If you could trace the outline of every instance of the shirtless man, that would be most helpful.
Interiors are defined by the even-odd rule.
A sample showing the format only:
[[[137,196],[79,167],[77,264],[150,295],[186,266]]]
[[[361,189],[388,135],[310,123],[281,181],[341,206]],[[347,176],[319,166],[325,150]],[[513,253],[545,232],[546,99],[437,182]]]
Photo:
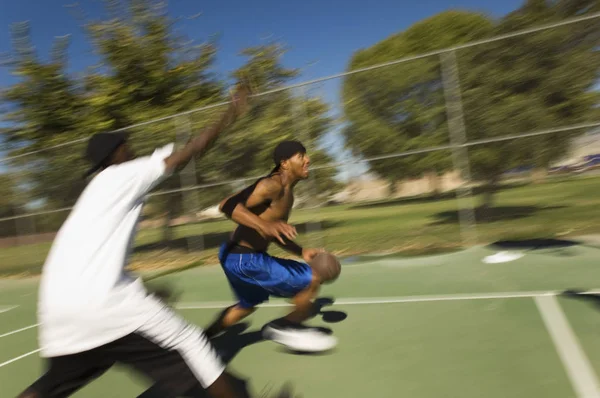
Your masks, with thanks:
[[[297,141],[283,141],[275,149],[273,155],[275,167],[271,172],[240,192],[223,200],[220,205],[220,211],[239,225],[229,240],[221,246],[219,254],[220,263],[239,302],[224,310],[206,332],[209,337],[214,336],[253,313],[258,305],[268,300],[270,296],[292,298],[295,308],[286,317],[270,322],[263,330],[264,336],[291,349],[301,351],[321,351],[333,348],[338,340],[314,328],[304,326],[303,322],[312,315],[314,299],[321,284],[320,276],[307,264],[321,249],[306,249],[293,242],[297,231],[287,223],[294,201],[294,188],[298,182],[308,177],[310,160],[303,145]],[[267,251],[271,241],[306,261],[303,262],[273,257]]]

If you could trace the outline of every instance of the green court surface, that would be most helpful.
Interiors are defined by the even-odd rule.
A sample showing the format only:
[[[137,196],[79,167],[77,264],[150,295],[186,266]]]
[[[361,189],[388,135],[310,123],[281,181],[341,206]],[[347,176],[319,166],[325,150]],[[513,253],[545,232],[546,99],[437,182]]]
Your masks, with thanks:
[[[522,397],[531,398],[600,397],[598,375],[600,371],[600,306],[590,301],[557,296],[555,292],[570,288],[594,289],[600,286],[600,249],[576,245],[562,248],[522,251],[523,257],[505,263],[486,263],[482,259],[497,252],[490,248],[478,247],[451,254],[412,258],[384,257],[365,257],[344,260],[342,277],[335,283],[322,288],[321,297],[332,299],[310,323],[332,329],[340,343],[334,351],[317,355],[302,355],[289,352],[272,342],[259,340],[257,333],[265,323],[285,313],[287,302],[273,299],[251,317],[246,329],[240,326],[215,342],[230,361],[231,370],[250,379],[252,390],[257,393],[268,385],[279,386],[289,380],[304,398],[335,397],[452,397],[469,398]],[[37,281],[0,281],[0,397],[14,397],[42,373],[43,363],[37,353],[36,303]],[[220,268],[210,266],[190,270],[153,280],[150,285],[166,284],[182,292],[175,307],[188,320],[201,326],[206,325],[220,309],[231,302],[231,294]],[[116,367],[74,395],[78,397],[135,397],[149,386],[148,381],[124,368]]]

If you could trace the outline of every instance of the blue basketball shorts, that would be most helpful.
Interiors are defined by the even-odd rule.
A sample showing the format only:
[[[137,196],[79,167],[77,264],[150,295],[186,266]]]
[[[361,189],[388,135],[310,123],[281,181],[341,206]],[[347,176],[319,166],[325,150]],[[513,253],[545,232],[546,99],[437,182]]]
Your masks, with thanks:
[[[239,301],[239,305],[245,308],[252,308],[268,300],[270,296],[286,298],[291,298],[308,287],[313,279],[312,269],[308,264],[288,259],[274,257],[264,252],[230,253],[228,244],[224,242],[219,251],[219,259],[225,274],[234,293]]]

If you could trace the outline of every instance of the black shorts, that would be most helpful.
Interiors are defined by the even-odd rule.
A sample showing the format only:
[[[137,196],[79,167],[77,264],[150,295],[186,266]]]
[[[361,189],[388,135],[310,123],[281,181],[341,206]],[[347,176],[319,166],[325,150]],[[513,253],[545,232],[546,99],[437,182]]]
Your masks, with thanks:
[[[225,366],[201,329],[189,324],[169,309],[164,308],[146,324],[135,332],[105,345],[83,352],[69,355],[47,358],[47,372],[30,387],[40,398],[52,398],[67,397],[103,374],[117,363],[133,368],[155,382],[154,392],[159,389],[158,397],[173,397],[194,396],[198,393],[187,394],[192,391],[202,391],[209,386],[224,372]]]

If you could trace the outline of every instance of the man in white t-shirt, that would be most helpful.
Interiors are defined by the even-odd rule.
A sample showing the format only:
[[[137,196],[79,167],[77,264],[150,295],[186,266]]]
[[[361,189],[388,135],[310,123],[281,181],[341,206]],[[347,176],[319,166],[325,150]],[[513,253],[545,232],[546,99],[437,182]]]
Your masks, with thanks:
[[[232,104],[220,120],[177,152],[172,144],[158,149],[150,156],[135,158],[127,143],[127,135],[120,133],[102,133],[93,136],[88,143],[87,156],[94,165],[87,176],[99,171],[86,187],[57,235],[44,265],[40,285],[38,312],[41,354],[47,361],[47,372],[21,394],[21,398],[67,397],[101,375],[118,362],[131,367],[159,384],[165,397],[192,396],[206,396],[204,390],[214,397],[232,398],[249,396],[244,382],[225,371],[225,366],[201,329],[188,323],[159,298],[147,292],[141,280],[125,271],[140,214],[147,194],[159,183],[194,157],[203,154],[220,133],[238,118],[247,108],[249,92],[243,85],[237,92]]]

